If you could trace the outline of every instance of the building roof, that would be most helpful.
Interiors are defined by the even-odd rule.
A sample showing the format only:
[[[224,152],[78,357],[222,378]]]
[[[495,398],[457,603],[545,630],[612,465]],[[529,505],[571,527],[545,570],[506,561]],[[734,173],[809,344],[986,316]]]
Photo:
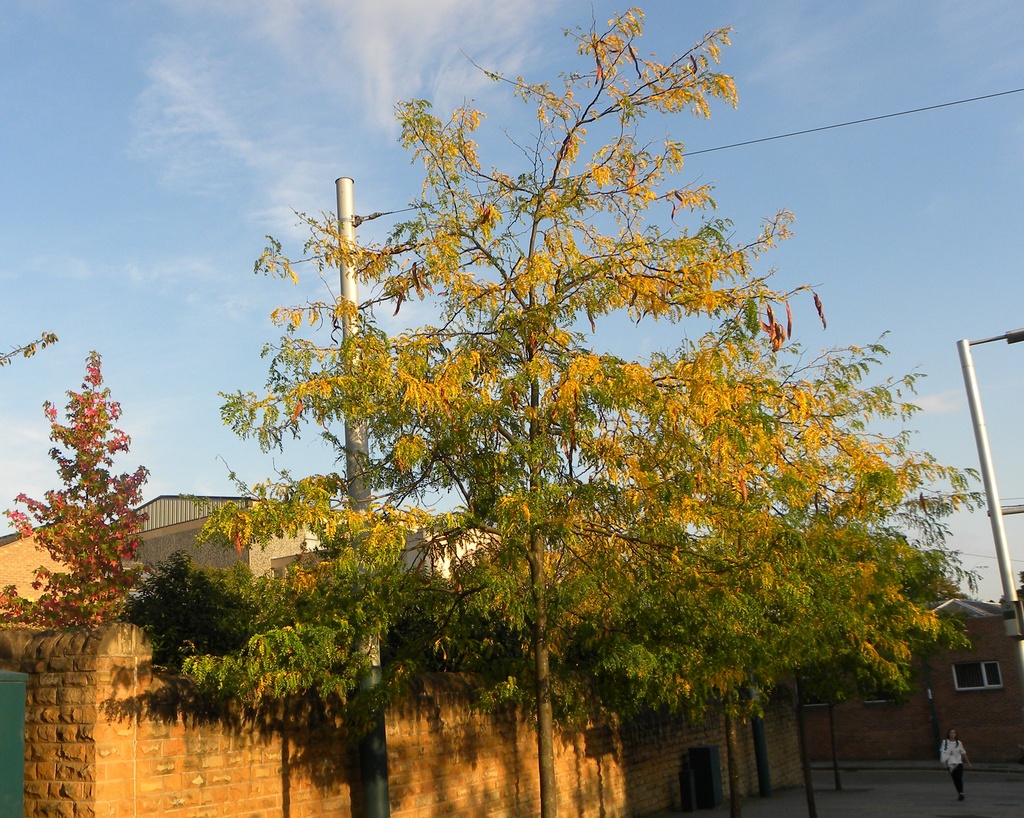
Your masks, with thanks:
[[[936,605],[933,610],[937,612],[973,618],[1002,615],[1001,604],[993,602],[984,602],[966,599],[954,598],[942,602]]]
[[[187,522],[202,520],[210,515],[212,510],[231,502],[242,504],[249,502],[244,498],[228,496],[161,495],[139,506],[138,510],[147,513],[147,519],[141,530],[142,533]],[[0,536],[0,547],[19,541],[23,538],[19,532]]]
[[[230,502],[242,504],[247,502],[245,498],[224,496],[161,495],[141,505],[138,510],[148,514],[142,533],[182,523],[200,520],[210,515],[211,511]]]

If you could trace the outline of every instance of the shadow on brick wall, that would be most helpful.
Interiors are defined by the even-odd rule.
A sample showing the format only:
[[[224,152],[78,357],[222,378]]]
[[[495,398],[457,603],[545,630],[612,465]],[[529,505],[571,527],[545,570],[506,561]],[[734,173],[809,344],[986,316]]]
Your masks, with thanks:
[[[100,703],[103,715],[114,724],[141,723],[161,724],[170,727],[179,726],[195,732],[206,730],[225,735],[236,743],[253,740],[268,744],[281,743],[281,777],[285,787],[293,774],[308,778],[315,787],[324,789],[338,785],[339,772],[357,765],[354,737],[346,730],[337,714],[340,708],[338,704],[325,701],[315,694],[290,697],[286,700],[256,709],[245,709],[230,701],[219,701],[199,691],[190,678],[154,672],[142,665],[139,676],[149,675],[148,684],[152,688],[130,696],[111,695]],[[129,690],[133,680],[130,670],[121,668],[112,680],[117,690]]]
[[[150,649],[141,630],[127,624],[89,631],[39,632],[0,630],[0,668],[28,673],[26,717],[26,818],[65,814],[69,808],[99,815],[157,814],[171,817],[279,815],[285,818],[349,818],[362,813],[358,752],[335,707],[315,696],[298,697],[258,712],[202,697],[190,679],[153,672]],[[406,695],[386,710],[391,807],[394,818],[453,818],[483,815],[511,816],[536,814],[540,804],[534,720],[514,708],[481,712],[476,681],[468,676],[430,672],[411,680]],[[714,715],[699,724],[655,713],[624,723],[591,724],[555,735],[556,768],[561,814],[578,818],[651,813],[679,806],[680,761],[690,745],[721,742],[721,721]],[[787,707],[766,717],[778,772],[777,787],[798,784],[798,769],[787,765],[795,745],[791,711]]]
[[[331,707],[314,696],[298,698],[256,712],[202,696],[189,678],[153,673],[150,647],[140,629],[126,624],[97,629],[53,632],[0,631],[0,666],[29,674],[26,695],[26,816],[58,814],[71,803],[113,809],[113,802],[129,800],[140,810],[171,815],[191,815],[212,804],[237,804],[237,813],[218,810],[217,815],[281,814],[326,815],[359,814],[358,759],[339,720],[331,715]]]

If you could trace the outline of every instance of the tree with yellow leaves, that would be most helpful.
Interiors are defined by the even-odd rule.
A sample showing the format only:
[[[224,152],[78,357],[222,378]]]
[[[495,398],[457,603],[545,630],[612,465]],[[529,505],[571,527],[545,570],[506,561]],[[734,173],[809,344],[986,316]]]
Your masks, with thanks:
[[[506,673],[491,694],[531,702],[536,714],[542,816],[557,814],[553,729],[556,712],[578,713],[589,695],[625,713],[643,702],[694,705],[779,676],[812,635],[822,608],[813,598],[831,583],[848,593],[860,580],[847,571],[838,541],[814,532],[885,526],[919,492],[958,475],[909,450],[905,438],[875,434],[868,423],[904,413],[897,383],[859,386],[878,349],[835,351],[807,363],[790,343],[793,293],[775,292],[753,269],[760,255],[788,235],[789,214],[773,215],[748,242],[732,241],[728,222],[715,216],[708,186],[675,184],[686,154],[681,141],[652,141],[644,127],[650,115],[708,117],[713,102],[736,103],[733,80],[716,69],[729,30],[711,31],[686,53],[661,63],[641,52],[643,14],[635,8],[611,20],[606,30],[570,31],[582,64],[557,86],[492,74],[536,114],[535,130],[518,141],[521,167],[501,171],[481,159],[482,114],[467,107],[442,120],[424,100],[399,104],[403,143],[423,165],[425,179],[412,216],[380,244],[354,245],[342,240],[334,220],[311,220],[307,255],[324,270],[345,260],[372,295],[356,306],[337,299],[277,310],[275,318],[288,332],[275,349],[267,392],[228,395],[223,416],[237,433],[273,450],[310,423],[343,456],[340,422],[364,426],[372,445],[360,471],[373,496],[368,511],[350,505],[339,474],[290,479],[253,487],[260,503],[215,514],[211,527],[242,543],[279,529],[305,527],[358,542],[383,575],[397,562],[414,528],[438,550],[477,536],[476,554],[450,553],[452,571],[427,583],[445,594],[448,625],[475,606],[478,622],[500,623],[501,638],[473,636]],[[699,328],[696,340],[640,360],[596,349],[615,322],[689,321]],[[377,320],[417,299],[433,312],[434,322],[389,336]],[[267,273],[296,278],[296,270],[275,242],[257,264]],[[427,641],[430,650],[469,650],[466,635],[449,630]],[[302,330],[323,323],[356,327],[337,345]]]

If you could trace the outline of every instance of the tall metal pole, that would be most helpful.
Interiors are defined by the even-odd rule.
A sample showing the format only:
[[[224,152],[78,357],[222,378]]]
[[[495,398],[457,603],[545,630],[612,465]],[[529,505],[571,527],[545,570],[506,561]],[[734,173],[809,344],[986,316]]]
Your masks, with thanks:
[[[1004,599],[1009,600],[1016,598],[1016,590],[1006,536],[995,473],[993,466],[985,421],[970,348],[972,343],[965,339],[957,342],[979,457],[982,477],[986,494],[991,527],[995,543]]]
[[[345,422],[346,474],[349,493],[357,510],[364,511],[369,505],[369,493],[363,474],[365,461],[368,456],[368,443],[365,429],[361,424]],[[336,185],[340,242],[350,247],[355,246],[353,179],[346,177],[336,179]],[[354,273],[343,252],[340,263],[341,299],[351,306],[358,305],[358,285]],[[353,337],[356,331],[356,324],[347,314],[342,321],[343,337],[347,339]]]
[[[970,348],[972,344],[980,344],[998,340],[1006,340],[1011,343],[1024,339],[1024,331],[1018,330],[1002,336],[971,342],[965,339],[957,343],[974,430],[984,487],[986,494],[991,527],[995,544],[1003,594],[1003,615],[1005,632],[1014,639],[1014,650],[1017,666],[1018,684],[1024,707],[1024,641],[1021,637],[1021,624],[1020,607],[1003,521],[1003,515],[981,402]]]
[[[360,764],[363,789],[364,811],[366,818],[390,818],[389,781],[387,755],[386,727],[383,712],[378,717],[374,728],[359,741]],[[366,430],[362,424],[345,422],[346,474],[349,495],[357,512],[369,508],[369,490],[363,473],[369,452]],[[340,242],[348,248],[355,245],[355,222],[353,188],[353,179],[346,177],[336,179],[337,206]],[[370,659],[370,673],[360,684],[365,692],[379,684],[382,677],[379,638],[374,636],[363,646]],[[340,264],[341,297],[349,305],[358,305],[358,288],[354,272],[343,251]],[[353,319],[347,316],[342,321],[344,339],[352,338],[357,329]]]

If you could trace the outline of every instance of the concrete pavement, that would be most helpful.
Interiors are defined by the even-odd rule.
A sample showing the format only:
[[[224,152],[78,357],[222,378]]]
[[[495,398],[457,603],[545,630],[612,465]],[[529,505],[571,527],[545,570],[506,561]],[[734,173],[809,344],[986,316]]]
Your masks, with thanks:
[[[879,815],[883,818],[923,817],[938,818],[1020,818],[1024,811],[1024,764],[978,764],[964,772],[965,801],[959,803],[951,778],[937,761],[847,765],[841,769],[841,791],[836,791],[832,768],[816,768],[814,772],[815,800],[818,818],[860,818]],[[742,804],[742,818],[802,818],[809,814],[803,787],[776,791],[768,798],[748,797]],[[713,810],[698,810],[692,813],[662,812],[657,818],[680,818],[685,815],[723,816],[729,814],[729,806],[726,802]]]

